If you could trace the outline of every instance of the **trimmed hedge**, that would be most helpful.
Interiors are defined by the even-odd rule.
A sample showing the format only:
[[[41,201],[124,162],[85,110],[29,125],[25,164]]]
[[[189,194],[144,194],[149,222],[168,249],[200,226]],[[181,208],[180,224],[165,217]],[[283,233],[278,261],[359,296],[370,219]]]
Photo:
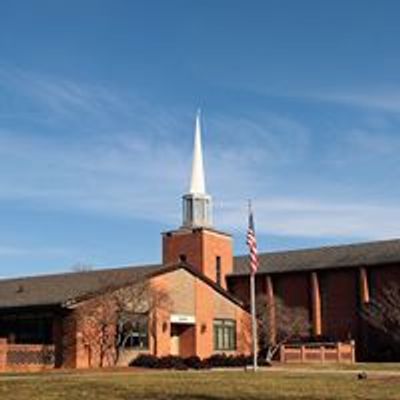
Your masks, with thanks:
[[[193,356],[183,359],[183,361],[188,368],[193,369],[201,369],[205,368],[205,366],[202,360],[197,356]]]
[[[244,367],[252,365],[252,356],[238,355],[215,354],[208,358],[202,360],[197,356],[193,356],[185,358],[177,356],[170,356],[158,357],[147,354],[141,354],[129,364],[131,366],[154,369],[174,369],[178,370],[199,369],[221,367]],[[259,359],[259,365],[266,365],[265,360]]]
[[[210,368],[217,367],[244,367],[248,365],[251,365],[252,361],[252,356],[237,355],[216,354],[202,361]]]
[[[141,354],[129,363],[130,366],[134,366],[148,368],[157,368],[159,364],[159,358],[155,356],[147,354]]]
[[[171,369],[184,370],[188,369],[184,361],[185,360],[180,357],[176,356],[166,356],[160,358],[158,368],[163,369]]]

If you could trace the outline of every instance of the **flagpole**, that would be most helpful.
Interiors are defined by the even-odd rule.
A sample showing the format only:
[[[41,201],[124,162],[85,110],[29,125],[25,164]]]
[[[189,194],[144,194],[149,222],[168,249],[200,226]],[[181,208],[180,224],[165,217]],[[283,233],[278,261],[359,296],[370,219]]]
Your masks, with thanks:
[[[252,328],[252,333],[253,355],[253,369],[255,372],[258,368],[257,357],[257,326],[256,315],[255,292],[255,275],[252,271],[250,274],[250,286],[251,302],[251,306]]]
[[[252,329],[252,341],[253,363],[253,371],[257,371],[258,367],[258,357],[257,351],[258,347],[257,330],[256,307],[255,294],[255,271],[250,267],[250,294]],[[251,203],[250,199],[248,204],[249,212],[249,218],[252,212]]]

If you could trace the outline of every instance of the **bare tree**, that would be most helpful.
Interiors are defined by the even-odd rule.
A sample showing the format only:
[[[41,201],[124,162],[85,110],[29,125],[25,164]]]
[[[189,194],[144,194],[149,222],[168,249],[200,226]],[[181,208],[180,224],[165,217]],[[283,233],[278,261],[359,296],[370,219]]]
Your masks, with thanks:
[[[89,272],[93,270],[94,268],[94,266],[93,265],[80,262],[78,262],[71,266],[71,271],[74,272]]]
[[[272,302],[268,302],[263,295],[257,298],[257,310],[259,325],[258,333],[261,352],[265,354],[266,363],[271,363],[275,355],[283,344],[293,340],[308,337],[310,332],[310,324],[306,309],[298,307],[289,307],[279,298],[275,298]]]
[[[386,284],[378,293],[377,296],[363,306],[361,313],[364,320],[373,327],[385,333],[395,341],[400,343],[400,285],[394,282]]]
[[[155,336],[156,321],[160,312],[170,309],[170,302],[168,294],[162,289],[154,287],[149,280],[145,279],[119,289],[107,288],[100,294],[95,295],[76,308],[76,319],[81,342],[88,351],[89,365],[95,364],[100,367],[117,364],[128,340],[135,335],[137,324],[146,324],[149,332],[153,339],[154,346],[156,346]]]

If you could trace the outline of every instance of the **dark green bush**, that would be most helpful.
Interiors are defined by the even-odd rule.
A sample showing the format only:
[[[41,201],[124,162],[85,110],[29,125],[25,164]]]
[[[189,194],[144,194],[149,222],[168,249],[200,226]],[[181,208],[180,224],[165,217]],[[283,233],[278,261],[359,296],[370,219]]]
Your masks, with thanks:
[[[248,365],[251,365],[252,361],[252,356],[238,355],[215,354],[208,358],[203,360],[203,364],[204,362],[208,368],[221,367],[244,367]]]
[[[142,354],[130,363],[130,366],[158,369],[174,369],[178,370],[195,369],[226,367],[244,367],[252,365],[252,356],[238,355],[215,354],[208,358],[202,360],[197,356],[193,356],[185,358],[177,356],[171,356],[157,357],[152,355]],[[266,365],[265,360],[259,359],[259,365]]]
[[[183,360],[185,365],[190,369],[201,369],[205,367],[205,365],[201,359],[197,356],[190,356],[192,357],[188,357]]]
[[[183,358],[178,356],[166,356],[159,358],[159,363],[158,368],[163,369],[173,369],[184,370],[189,368],[185,365]]]
[[[133,361],[130,362],[129,366],[141,367],[146,368],[158,368],[159,362],[159,358],[153,355],[147,354],[140,354],[140,355],[136,357]]]

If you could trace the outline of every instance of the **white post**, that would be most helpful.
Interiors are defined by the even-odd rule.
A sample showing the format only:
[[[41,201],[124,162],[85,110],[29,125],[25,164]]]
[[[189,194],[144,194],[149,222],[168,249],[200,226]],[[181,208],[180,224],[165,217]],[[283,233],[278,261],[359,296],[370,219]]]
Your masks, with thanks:
[[[255,290],[255,273],[251,272],[250,275],[250,287],[251,305],[252,327],[252,334],[253,356],[253,369],[255,372],[258,368],[257,357],[258,340],[257,339],[257,326],[256,313]]]

